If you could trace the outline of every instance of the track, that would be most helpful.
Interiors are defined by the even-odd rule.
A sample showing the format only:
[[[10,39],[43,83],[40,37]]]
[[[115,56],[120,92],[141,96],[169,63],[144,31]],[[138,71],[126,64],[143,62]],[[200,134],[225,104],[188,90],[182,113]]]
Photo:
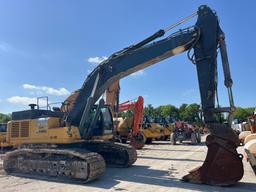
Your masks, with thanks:
[[[94,180],[102,175],[105,171],[106,164],[112,167],[130,167],[137,159],[137,154],[135,148],[117,143],[102,141],[85,141],[76,143],[61,145],[49,146],[41,144],[23,145],[24,148],[7,153],[4,160],[3,169],[9,174],[14,174],[27,177],[57,177],[60,181],[64,179],[72,180],[85,183]]]
[[[72,147],[83,149],[97,153],[99,153],[104,159],[108,167],[130,167],[137,159],[137,153],[135,149],[133,147],[126,145],[118,143],[111,142],[105,141],[83,141],[85,142],[74,144],[72,144]]]
[[[10,174],[21,174],[25,176],[32,177],[42,176],[49,177],[55,177],[61,179],[66,179],[77,180],[83,182],[88,182],[97,178],[101,176],[105,171],[105,163],[103,158],[99,154],[90,152],[84,152],[72,150],[46,149],[21,149],[11,152],[7,153],[4,159],[3,167],[6,172]]]

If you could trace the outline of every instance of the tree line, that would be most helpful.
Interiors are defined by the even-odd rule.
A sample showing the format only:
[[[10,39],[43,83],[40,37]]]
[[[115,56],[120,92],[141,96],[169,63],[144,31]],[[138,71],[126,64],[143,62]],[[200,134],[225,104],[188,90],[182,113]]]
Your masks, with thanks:
[[[191,104],[183,104],[179,107],[169,104],[167,105],[162,105],[155,108],[150,104],[145,107],[144,110],[144,115],[150,116],[154,118],[167,118],[172,121],[179,120],[188,121],[186,122],[202,124],[202,114],[200,109],[200,105],[196,104],[197,103],[193,103]]]
[[[151,104],[147,105],[144,109],[144,115],[148,115],[154,118],[165,117],[163,118],[168,118],[174,120],[179,120],[186,121],[192,123],[201,124],[203,123],[202,116],[201,106],[200,105],[196,103],[191,103],[193,104],[183,104],[179,107],[170,104],[166,105],[162,105],[157,107],[153,107]],[[233,118],[238,120],[240,122],[246,121],[249,116],[253,115],[255,108],[253,107],[241,108],[243,107],[237,107],[235,113],[233,114]],[[219,117],[223,120],[224,120],[224,116]]]
[[[240,122],[246,121],[249,116],[253,115],[256,109],[256,108],[252,107],[243,108],[241,107],[237,107],[235,112],[233,118],[238,120]]]
[[[170,104],[166,105],[162,105],[157,107],[153,107],[151,104],[147,105],[144,109],[144,115],[146,115],[150,116],[154,118],[160,118],[158,117],[168,118],[172,120],[181,120],[193,123],[202,123],[202,117],[201,108],[199,104],[193,103],[191,104],[183,104],[179,107]],[[252,115],[254,112],[255,108],[253,107],[241,108],[243,107],[237,107],[233,117],[239,121],[240,122],[246,121],[248,117]],[[0,123],[6,123],[11,120],[11,115],[9,114],[4,114],[0,113]],[[128,116],[132,116],[134,112],[130,111],[126,111],[128,112],[122,112],[120,116],[126,117]]]

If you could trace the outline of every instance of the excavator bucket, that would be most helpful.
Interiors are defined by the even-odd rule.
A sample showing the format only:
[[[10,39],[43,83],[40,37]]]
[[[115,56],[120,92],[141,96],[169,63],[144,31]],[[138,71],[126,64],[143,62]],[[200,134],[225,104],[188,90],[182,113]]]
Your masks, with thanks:
[[[200,184],[207,184],[212,185],[227,186],[232,185],[238,182],[243,176],[244,171],[242,162],[243,156],[236,151],[236,146],[229,142],[221,138],[212,135],[208,135],[206,140],[206,144],[208,148],[207,156],[202,166],[197,168],[190,171],[188,175],[185,175],[182,179],[182,181],[195,183]]]
[[[130,145],[134,147],[136,149],[141,149],[143,148],[145,144],[144,140],[144,136],[142,134],[138,133],[136,136],[132,136],[130,141]]]

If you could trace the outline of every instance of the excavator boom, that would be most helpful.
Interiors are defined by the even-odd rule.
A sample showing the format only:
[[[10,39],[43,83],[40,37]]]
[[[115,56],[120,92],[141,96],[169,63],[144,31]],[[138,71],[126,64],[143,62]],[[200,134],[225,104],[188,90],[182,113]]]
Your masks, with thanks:
[[[84,83],[76,100],[72,109],[67,117],[67,122],[75,126],[79,126],[81,133],[85,127],[83,125],[90,110],[89,110],[105,91],[109,87],[115,82],[120,79],[133,73],[139,70],[147,67],[161,61],[162,60],[187,50],[195,43],[199,32],[194,28],[187,28],[189,29],[182,30],[164,39],[154,43],[145,45],[141,47],[136,49],[132,49],[128,48],[121,51],[113,54],[108,59],[104,61],[97,67],[93,71],[87,78]]]

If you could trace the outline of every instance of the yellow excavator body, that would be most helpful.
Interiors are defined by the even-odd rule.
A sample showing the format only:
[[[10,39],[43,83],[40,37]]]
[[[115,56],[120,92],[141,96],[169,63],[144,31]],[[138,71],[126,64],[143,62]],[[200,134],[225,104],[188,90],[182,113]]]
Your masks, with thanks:
[[[43,174],[46,176],[54,176],[60,178],[73,179],[77,179],[84,182],[88,182],[101,176],[105,171],[106,164],[117,167],[129,167],[137,160],[137,154],[134,148],[112,142],[113,136],[113,123],[110,110],[107,105],[102,106],[96,115],[95,109],[99,108],[95,105],[91,110],[89,115],[93,119],[98,119],[93,126],[93,130],[91,130],[92,125],[88,127],[88,136],[84,137],[78,127],[69,124],[63,121],[65,113],[58,110],[60,108],[53,108],[53,111],[49,110],[43,110],[39,108],[35,109],[35,104],[30,104],[31,110],[12,112],[12,120],[7,123],[7,128],[1,138],[5,143],[1,142],[1,147],[9,146],[17,150],[13,150],[5,154],[3,164],[4,170],[8,173],[22,173],[26,176],[32,175],[36,177]],[[72,94],[66,101],[73,98]]]
[[[60,118],[56,117],[48,117],[46,118],[33,119],[21,120],[17,120],[8,122],[7,129],[7,133],[0,133],[0,147],[11,147],[9,146],[18,147],[19,145],[26,144],[41,143],[41,144],[45,143],[50,144],[65,144],[78,142],[82,141],[78,128],[73,126],[68,127],[60,125]],[[113,136],[113,134],[106,134],[102,136],[95,136],[91,139],[110,140]]]

